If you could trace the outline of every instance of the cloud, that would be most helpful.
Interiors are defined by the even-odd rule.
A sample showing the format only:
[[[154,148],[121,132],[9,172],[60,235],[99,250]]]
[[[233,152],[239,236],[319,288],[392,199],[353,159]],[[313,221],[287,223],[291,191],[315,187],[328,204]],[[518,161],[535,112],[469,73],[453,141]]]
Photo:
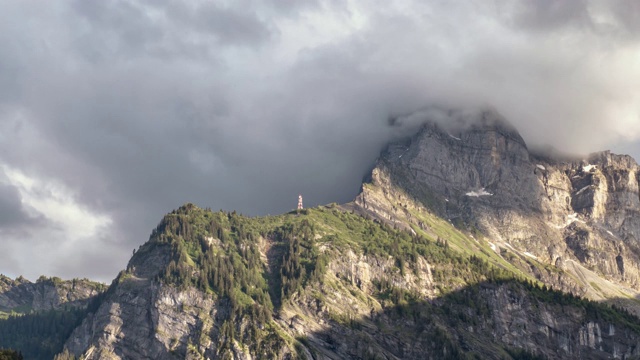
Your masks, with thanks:
[[[520,2],[521,7],[515,14],[514,24],[516,29],[534,30],[543,31],[547,33],[572,27],[576,27],[582,29],[590,27],[594,24],[589,10],[590,4],[584,1],[572,0],[558,2],[550,0],[544,0],[533,2]]]
[[[81,272],[95,275],[104,280],[101,271],[96,271],[95,265],[112,261],[105,254],[117,254],[123,250],[114,247],[115,243],[109,240],[106,231],[111,224],[111,220],[108,216],[96,213],[76,201],[73,192],[62,184],[54,182],[46,182],[27,176],[17,170],[4,166],[2,170],[4,175],[4,184],[0,185],[0,233],[3,237],[3,246],[10,251],[4,251],[0,257],[4,260],[12,261],[14,267],[31,278],[38,277],[41,265],[47,268],[55,275]],[[102,261],[90,261],[94,266],[75,267],[77,263],[91,264],[86,260],[100,257]],[[14,260],[23,259],[22,263]],[[79,252],[82,256],[76,258]]]
[[[72,2],[67,16],[74,18],[77,22],[69,39],[72,47],[88,61],[102,63],[106,62],[140,60],[147,56],[151,56],[161,60],[184,60],[189,62],[215,59],[223,48],[251,47],[265,43],[271,36],[273,30],[259,18],[257,13],[249,8],[223,6],[218,3],[204,2],[161,1],[154,2],[111,0],[96,2],[76,1]]]
[[[534,2],[526,1],[458,2],[405,0],[394,2],[315,1],[291,2],[242,0],[233,2],[119,1],[66,1],[37,3],[4,1],[0,24],[0,164],[15,175],[0,188],[0,213],[8,214],[2,220],[30,231],[7,242],[12,258],[0,271],[16,275],[94,276],[107,281],[124,266],[133,248],[144,242],[163,214],[188,201],[216,209],[236,210],[251,215],[284,212],[296,206],[298,193],[303,193],[307,205],[349,201],[356,195],[361,180],[386,142],[406,134],[406,127],[388,127],[388,116],[409,114],[428,105],[453,108],[492,105],[520,130],[527,143],[583,153],[614,147],[640,156],[640,46],[637,27],[638,6],[626,1],[590,1]],[[28,259],[36,252],[49,255],[38,266]]]
[[[32,209],[28,209],[22,202],[19,192],[16,187],[6,183],[0,183],[0,233],[19,231],[27,230],[30,226],[38,225],[42,219]]]

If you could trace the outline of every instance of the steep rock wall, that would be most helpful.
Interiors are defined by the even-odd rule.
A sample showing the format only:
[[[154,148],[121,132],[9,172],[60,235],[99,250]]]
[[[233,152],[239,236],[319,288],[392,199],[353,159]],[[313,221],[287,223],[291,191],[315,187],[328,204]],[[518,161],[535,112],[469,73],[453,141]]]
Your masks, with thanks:
[[[638,190],[638,176],[640,168],[631,157],[604,152],[593,154],[583,159],[564,159],[530,153],[521,137],[500,115],[490,111],[482,111],[466,126],[450,127],[435,123],[427,123],[410,139],[388,145],[371,175],[371,186],[381,188],[386,197],[375,196],[366,184],[354,203],[357,207],[385,221],[402,226],[412,219],[401,197],[409,195],[415,207],[423,206],[455,224],[461,229],[472,232],[476,229],[482,232],[491,244],[506,249],[516,249],[550,265],[567,270],[566,261],[575,261],[596,274],[604,281],[611,281],[632,291],[624,290],[625,296],[635,296],[640,288],[640,249],[637,242],[640,235],[640,194]],[[614,294],[589,288],[591,284],[582,284],[584,292],[590,292],[597,299],[612,298]]]
[[[86,307],[90,299],[98,295],[107,289],[103,284],[90,281],[86,279],[62,280],[58,278],[51,278],[41,277],[37,282],[33,283],[25,279],[20,277],[14,280],[0,275],[0,311],[9,312],[14,311],[18,312],[35,311],[58,309],[68,306],[77,307]]]

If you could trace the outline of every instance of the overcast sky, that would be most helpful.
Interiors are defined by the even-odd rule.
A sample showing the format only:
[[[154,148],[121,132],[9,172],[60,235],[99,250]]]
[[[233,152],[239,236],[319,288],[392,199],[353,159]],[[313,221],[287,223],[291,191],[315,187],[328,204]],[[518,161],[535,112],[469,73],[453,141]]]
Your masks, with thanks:
[[[640,1],[523,0],[519,1],[337,1],[255,0],[213,1],[56,1],[0,0],[0,272],[11,276],[24,275],[33,280],[41,274],[111,280],[166,213],[186,202],[253,215],[282,213],[296,207],[298,193],[303,193],[306,205],[351,201],[383,145],[399,131],[386,125],[390,114],[407,113],[432,104],[450,107],[492,106],[519,128],[527,143],[581,154],[610,148],[640,158]]]

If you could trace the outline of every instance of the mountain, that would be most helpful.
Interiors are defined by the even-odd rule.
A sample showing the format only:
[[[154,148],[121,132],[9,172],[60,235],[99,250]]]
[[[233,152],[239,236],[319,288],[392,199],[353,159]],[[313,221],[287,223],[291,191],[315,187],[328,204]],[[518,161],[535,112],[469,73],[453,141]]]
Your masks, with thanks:
[[[34,283],[20,276],[16,279],[12,279],[0,274],[0,316],[8,314],[12,312],[17,313],[26,313],[30,311],[34,311],[57,310],[70,307],[81,308],[86,307],[91,299],[106,290],[106,286],[86,279],[75,279],[65,281],[56,277],[49,278],[42,276]]]
[[[92,308],[98,305],[100,297],[106,289],[105,285],[84,279],[62,280],[56,277],[49,278],[42,276],[34,283],[20,277],[14,280],[0,274],[0,354],[4,354],[6,358],[13,358],[19,355],[8,351],[2,352],[2,347],[19,348],[26,359],[50,359],[63,349],[64,342]]]
[[[232,212],[213,212],[188,203],[165,216],[104,294],[97,297],[66,341],[58,359],[263,359],[599,359],[640,357],[639,285],[637,280],[639,219],[638,166],[632,158],[604,152],[581,159],[532,153],[516,130],[495,111],[484,110],[472,113],[451,112],[445,121],[425,123],[414,136],[391,144],[384,150],[358,196],[350,204],[334,204],[267,217],[248,217]]]
[[[356,200],[357,206],[385,221],[406,226],[421,226],[420,216],[414,216],[412,210],[424,206],[458,227],[477,234],[480,242],[487,244],[523,271],[559,289],[592,299],[615,302],[638,314],[640,250],[640,221],[639,166],[630,156],[613,154],[607,151],[593,154],[583,159],[559,159],[529,152],[522,138],[500,115],[492,111],[483,111],[466,119],[467,123],[449,121],[457,125],[448,129],[435,123],[425,124],[417,134],[407,141],[390,145],[379,160],[372,174],[372,182],[365,185]]]

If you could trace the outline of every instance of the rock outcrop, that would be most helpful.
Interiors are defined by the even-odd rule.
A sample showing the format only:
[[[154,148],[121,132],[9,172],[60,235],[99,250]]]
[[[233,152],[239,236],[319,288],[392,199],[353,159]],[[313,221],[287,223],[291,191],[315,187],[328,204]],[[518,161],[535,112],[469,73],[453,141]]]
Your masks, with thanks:
[[[443,124],[428,122],[410,139],[389,145],[373,171],[371,186],[365,186],[355,202],[358,207],[387,221],[405,223],[410,219],[396,211],[407,200],[400,197],[375,195],[378,187],[387,195],[400,192],[409,196],[415,207],[425,207],[469,232],[479,231],[492,246],[526,255],[572,274],[552,284],[557,287],[599,300],[638,296],[640,286],[640,248],[637,243],[640,235],[640,194],[638,188],[639,166],[630,156],[613,154],[608,151],[592,154],[583,159],[569,158],[555,158],[530,152],[520,135],[498,114],[492,111],[482,111],[472,116],[466,115],[461,119],[453,118]],[[630,308],[638,309],[634,301],[625,301]],[[590,280],[584,279],[583,272],[589,273]],[[618,287],[611,287],[608,282],[616,283]]]
[[[121,273],[112,286],[113,290],[108,293],[101,307],[87,318],[73,333],[66,347],[74,353],[83,354],[85,359],[119,358],[124,359],[169,359],[179,355],[180,358],[188,358],[189,348],[197,346],[206,349],[212,340],[205,333],[211,329],[218,310],[210,296],[194,289],[178,289],[168,286],[163,286],[155,279],[160,270],[168,264],[168,250],[160,246],[135,257],[130,264],[129,270]]]
[[[67,307],[86,307],[89,301],[106,290],[106,286],[102,284],[85,279],[62,280],[56,277],[50,278],[42,276],[34,283],[21,277],[13,279],[0,275],[0,312],[15,312],[19,313],[32,311],[55,310]]]

